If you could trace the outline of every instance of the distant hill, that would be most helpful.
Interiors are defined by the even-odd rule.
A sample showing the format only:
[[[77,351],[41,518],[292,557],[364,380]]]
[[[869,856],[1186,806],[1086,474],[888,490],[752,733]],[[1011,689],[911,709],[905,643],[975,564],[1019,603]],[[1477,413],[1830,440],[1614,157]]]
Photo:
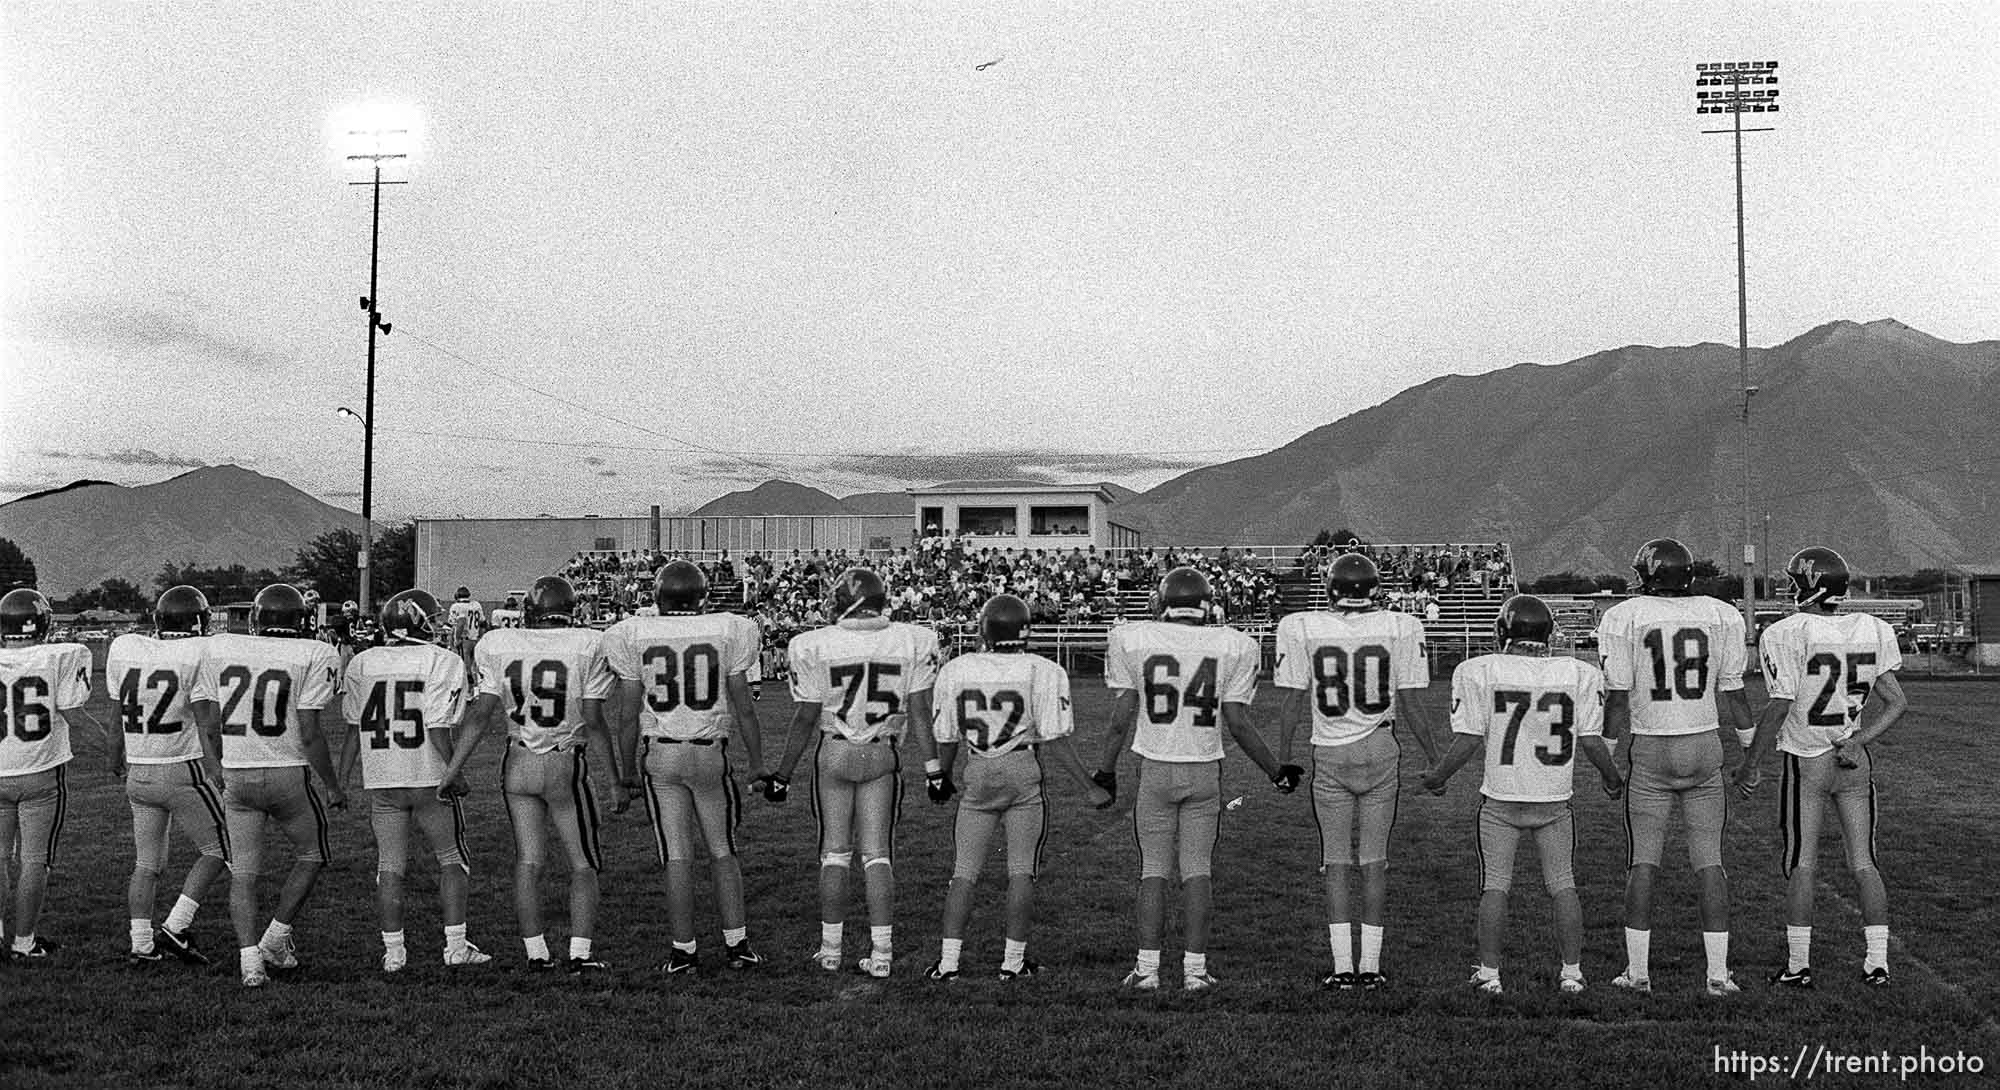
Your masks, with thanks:
[[[905,491],[885,491],[852,494],[841,499],[843,506],[852,513],[859,515],[889,515],[910,516],[914,509],[912,497]]]
[[[12,538],[36,563],[41,589],[55,597],[93,586],[110,577],[122,577],[150,592],[152,579],[166,563],[194,562],[205,566],[241,563],[250,568],[280,568],[291,563],[299,546],[325,530],[344,525],[359,529],[359,516],[318,500],[287,483],[231,464],[198,469],[152,485],[128,487],[102,482],[84,482],[0,504],[0,537]]]
[[[1191,471],[1118,506],[1117,517],[1160,540],[1196,543],[1294,543],[1342,526],[1379,541],[1511,541],[1522,571],[1622,571],[1639,542],[1663,534],[1682,537],[1700,554],[1728,563],[1740,533],[1739,375],[1736,348],[1708,343],[1685,347],[1626,346],[1555,366],[1522,365],[1480,375],[1438,377],[1265,454]],[[1769,515],[1771,552],[1780,559],[1807,543],[1828,543],[1867,571],[1905,571],[2000,554],[2000,450],[1992,441],[2000,414],[2000,341],[1954,344],[1886,319],[1867,323],[1835,321],[1751,356],[1756,513]]]
[[[839,499],[820,489],[783,480],[767,480],[753,488],[728,493],[690,512],[694,517],[713,517],[735,515],[909,515],[913,510],[911,498],[903,491],[863,492]]]

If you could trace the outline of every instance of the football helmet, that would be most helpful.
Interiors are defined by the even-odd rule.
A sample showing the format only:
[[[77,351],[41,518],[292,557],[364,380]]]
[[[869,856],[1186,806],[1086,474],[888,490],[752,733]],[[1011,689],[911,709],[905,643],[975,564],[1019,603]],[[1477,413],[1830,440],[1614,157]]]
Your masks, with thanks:
[[[311,635],[310,611],[301,592],[289,584],[275,583],[260,590],[253,600],[249,622],[252,635],[301,637]]]
[[[207,635],[210,623],[210,609],[205,596],[195,587],[184,585],[177,585],[162,593],[157,600],[153,612],[157,637],[163,638]]]
[[[831,584],[829,614],[836,621],[853,616],[878,616],[887,610],[888,598],[885,584],[878,574],[866,568],[852,567],[842,572]]]
[[[1660,538],[1646,541],[1636,553],[1632,565],[1638,576],[1642,593],[1662,596],[1685,595],[1689,592],[1693,579],[1693,558],[1689,549],[1675,538]]]
[[[1831,548],[1812,546],[1800,550],[1791,557],[1785,569],[1793,584],[1797,603],[1802,609],[1821,604],[1830,608],[1846,596],[1850,581],[1849,569],[1843,557]]]
[[[0,642],[7,644],[42,643],[49,637],[53,627],[53,610],[47,598],[38,591],[31,588],[17,588],[0,597]]]
[[[1499,646],[1504,649],[1512,643],[1547,648],[1556,624],[1552,612],[1543,600],[1533,594],[1516,594],[1505,601],[1495,621],[1495,633]]]
[[[1346,610],[1364,610],[1375,606],[1374,597],[1380,582],[1379,570],[1373,560],[1361,553],[1347,553],[1337,558],[1331,566],[1326,581],[1327,598],[1335,607]]]
[[[656,575],[655,586],[655,603],[661,614],[700,612],[708,593],[708,579],[699,566],[683,559],[673,561],[662,567]]]
[[[423,590],[412,589],[396,593],[384,603],[379,614],[380,636],[384,644],[436,642],[444,629],[439,618],[441,607],[434,596]]]
[[[573,627],[576,596],[572,585],[563,577],[550,575],[538,578],[527,593],[525,600],[521,605],[523,626],[529,628]]]
[[[454,601],[467,601],[471,600],[471,593],[468,587],[461,586],[456,589],[454,596]]]
[[[1026,646],[1025,632],[1030,623],[1030,610],[1023,600],[1011,594],[998,594],[990,598],[983,606],[980,617],[980,634],[988,650],[1023,650]]]
[[[1173,569],[1162,579],[1155,603],[1157,616],[1166,620],[1189,620],[1202,623],[1207,622],[1213,594],[1208,579],[1197,569],[1183,566]]]

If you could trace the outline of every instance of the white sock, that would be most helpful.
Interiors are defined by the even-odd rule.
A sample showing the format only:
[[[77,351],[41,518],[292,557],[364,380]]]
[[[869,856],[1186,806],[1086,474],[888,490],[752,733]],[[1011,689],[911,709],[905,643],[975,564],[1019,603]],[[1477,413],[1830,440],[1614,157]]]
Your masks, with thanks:
[[[1184,977],[1198,977],[1206,974],[1206,960],[1205,953],[1197,953],[1189,952],[1184,954]]]
[[[1812,928],[1808,926],[1800,927],[1787,925],[1786,936],[1788,956],[1787,972],[1796,972],[1810,966],[1810,945]]]
[[[693,940],[685,942],[675,941],[670,944],[675,950],[685,954],[695,954],[698,949],[698,942]]]
[[[821,951],[837,953],[842,949],[844,924],[840,923],[829,923],[821,922]]]
[[[1345,973],[1354,971],[1354,956],[1351,923],[1328,924],[1329,940],[1334,960],[1336,973]]]
[[[268,924],[260,944],[268,948],[277,948],[292,935],[293,927],[274,919]]]
[[[959,968],[959,964],[962,952],[963,940],[947,938],[941,941],[939,965],[943,971],[955,971]]]
[[[522,939],[526,957],[532,960],[550,960],[550,953],[544,933]]]
[[[1628,927],[1624,929],[1627,958],[1627,977],[1636,980],[1649,979],[1649,960],[1650,930],[1639,930]]]
[[[1366,973],[1378,972],[1383,938],[1383,927],[1363,924],[1359,926],[1360,938],[1359,971]]]
[[[1142,975],[1156,975],[1160,965],[1161,953],[1160,949],[1142,949],[1137,952],[1135,970]]]
[[[142,954],[152,953],[154,948],[153,935],[153,927],[150,919],[140,918],[130,918],[129,927],[132,952]]]
[[[1565,980],[1575,980],[1580,981],[1584,978],[1580,963],[1564,963],[1561,968],[1561,978]]]
[[[262,972],[264,965],[261,945],[253,945],[240,948],[239,953],[239,960],[241,972],[246,976],[254,972]]]
[[[386,950],[392,951],[404,948],[405,944],[405,933],[400,930],[397,931],[384,931],[380,933]]]
[[[467,924],[445,925],[444,930],[445,943],[447,952],[455,953],[464,949],[467,944]]]
[[[872,950],[874,954],[887,954],[891,952],[893,947],[893,926],[871,926],[870,931]]]
[[[1868,925],[1863,928],[1866,952],[1864,962],[1864,969],[1887,968],[1889,925]]]
[[[1011,971],[1018,971],[1024,966],[1025,958],[1026,942],[1007,939],[1004,943],[1004,948],[1002,968]]]
[[[589,960],[592,955],[593,949],[593,939],[586,937],[572,936],[569,941],[569,951],[568,956],[573,959]]]
[[[747,941],[747,927],[738,927],[734,928],[725,928],[723,932],[725,947],[735,947]]]
[[[1730,932],[1709,932],[1703,931],[1703,944],[1706,955],[1708,979],[1714,981],[1726,980],[1729,975],[1727,966]]]
[[[164,923],[166,929],[178,935],[183,933],[192,925],[200,904],[184,894],[179,896]]]

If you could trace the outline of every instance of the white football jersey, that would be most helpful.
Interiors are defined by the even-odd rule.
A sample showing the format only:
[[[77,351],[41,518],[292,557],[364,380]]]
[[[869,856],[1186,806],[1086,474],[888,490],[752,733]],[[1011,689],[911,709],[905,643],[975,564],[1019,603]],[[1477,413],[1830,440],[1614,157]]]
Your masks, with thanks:
[[[509,721],[509,738],[523,743],[531,752],[542,753],[582,741],[584,730],[583,701],[607,699],[614,681],[602,653],[606,634],[585,627],[494,630],[480,641],[475,652],[479,694],[496,696]]]
[[[791,696],[795,702],[820,705],[819,729],[863,744],[879,737],[902,738],[908,727],[908,694],[932,690],[940,666],[937,633],[925,627],[878,618],[858,618],[806,632],[794,638],[789,646]]]
[[[491,624],[494,629],[517,629],[524,627],[524,616],[522,611],[518,609],[496,608],[491,615]]]
[[[298,727],[297,711],[325,709],[335,700],[341,669],[337,651],[317,639],[257,636],[227,633],[210,636],[189,697],[190,701],[214,701],[220,704],[222,763],[225,768],[286,767],[307,765]]]
[[[945,664],[938,673],[934,690],[932,732],[938,743],[964,741],[973,757],[992,757],[1075,733],[1068,673],[1058,664],[1035,654],[982,652],[962,655]]]
[[[1274,684],[1280,688],[1309,690],[1312,710],[1312,745],[1333,746],[1356,742],[1395,717],[1395,691],[1428,687],[1430,679],[1423,624],[1415,616],[1391,611],[1311,611],[1288,614],[1280,621],[1276,636],[1277,656]]]
[[[1632,733],[1648,735],[1684,735],[1718,729],[1717,693],[1741,690],[1748,658],[1741,615],[1730,605],[1710,596],[1643,596],[1630,599],[1605,610],[1597,632],[1607,690],[1629,692]]]
[[[483,606],[479,602],[472,600],[452,601],[447,610],[447,620],[450,631],[455,637],[462,638],[478,634],[485,621]]]
[[[464,710],[465,671],[460,657],[430,643],[402,643],[364,649],[350,659],[342,686],[344,716],[357,728],[363,786],[370,790],[441,785],[452,745],[449,729],[459,724]],[[440,741],[430,733],[439,730],[448,731]]]
[[[71,760],[70,727],[63,712],[83,707],[90,699],[91,651],[80,643],[42,643],[0,648],[0,776],[25,775],[50,769]]]
[[[730,737],[734,716],[726,680],[741,673],[747,679],[761,652],[761,629],[747,617],[725,613],[637,616],[618,622],[604,633],[605,657],[612,673],[620,680],[641,682],[643,689],[639,712],[640,731],[643,736],[685,740]]]
[[[1465,661],[1453,672],[1452,732],[1485,738],[1482,794],[1499,802],[1563,802],[1571,797],[1578,738],[1602,735],[1604,687],[1600,672],[1576,659],[1487,653]]]
[[[188,709],[189,696],[207,644],[207,637],[190,636],[162,639],[133,633],[114,638],[107,654],[105,681],[107,692],[118,704],[127,762],[133,764],[178,763],[204,756],[198,727]]]
[[[1106,657],[1106,685],[1113,690],[1136,691],[1140,697],[1133,751],[1143,757],[1166,762],[1220,761],[1223,757],[1221,704],[1253,702],[1261,656],[1255,640],[1228,626],[1204,626],[1144,620],[1115,628],[1109,634]]]
[[[1874,682],[1881,674],[1901,668],[1902,659],[1894,629],[1882,619],[1868,614],[1795,613],[1772,624],[1763,632],[1760,649],[1770,698],[1793,701],[1779,731],[1778,749],[1804,758],[1821,755],[1853,734]]]

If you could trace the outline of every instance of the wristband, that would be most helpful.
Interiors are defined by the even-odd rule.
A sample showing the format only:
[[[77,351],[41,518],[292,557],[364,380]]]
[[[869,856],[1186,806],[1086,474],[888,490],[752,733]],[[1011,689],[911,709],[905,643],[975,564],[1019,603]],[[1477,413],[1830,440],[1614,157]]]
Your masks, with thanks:
[[[1744,748],[1749,748],[1753,743],[1756,735],[1756,731],[1753,727],[1752,729],[1736,729],[1735,731],[1740,743]]]
[[[924,769],[927,776],[934,776],[940,773],[943,769],[942,763],[939,759],[933,758],[925,761]]]

